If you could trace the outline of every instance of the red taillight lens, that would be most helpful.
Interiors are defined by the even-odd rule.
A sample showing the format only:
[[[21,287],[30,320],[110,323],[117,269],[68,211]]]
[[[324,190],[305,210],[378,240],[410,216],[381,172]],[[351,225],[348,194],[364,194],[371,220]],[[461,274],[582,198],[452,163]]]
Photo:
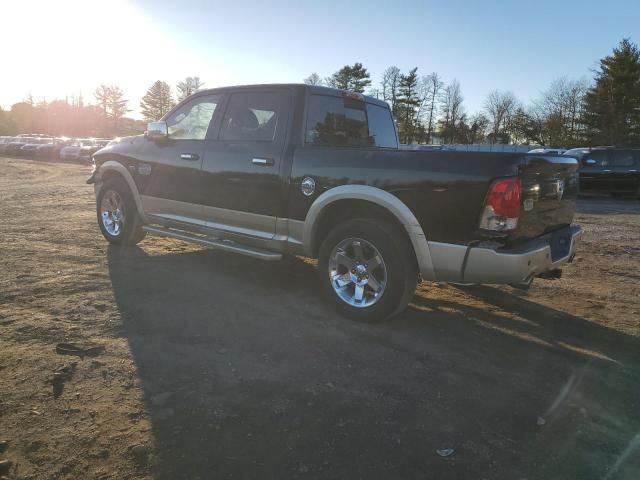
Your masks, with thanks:
[[[484,208],[480,223],[480,229],[499,231],[509,231],[514,230],[517,226],[518,218],[520,214],[521,194],[522,192],[521,179],[518,177],[495,180],[491,185],[487,194]]]
[[[496,214],[502,216],[509,218],[519,217],[520,213],[521,191],[521,179],[518,177],[514,178],[502,179],[493,182],[490,188],[486,201],[486,206],[491,206]]]

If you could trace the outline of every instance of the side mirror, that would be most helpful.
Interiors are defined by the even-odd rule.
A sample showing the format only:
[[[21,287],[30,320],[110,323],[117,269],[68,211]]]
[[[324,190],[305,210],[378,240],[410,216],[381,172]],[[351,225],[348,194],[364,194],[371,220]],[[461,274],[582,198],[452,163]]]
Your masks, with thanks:
[[[596,160],[592,159],[586,159],[584,162],[585,165],[595,165],[597,164]]]
[[[148,124],[147,130],[145,133],[145,137],[153,139],[162,139],[168,137],[168,127],[165,121],[158,121],[156,122],[152,122]]]

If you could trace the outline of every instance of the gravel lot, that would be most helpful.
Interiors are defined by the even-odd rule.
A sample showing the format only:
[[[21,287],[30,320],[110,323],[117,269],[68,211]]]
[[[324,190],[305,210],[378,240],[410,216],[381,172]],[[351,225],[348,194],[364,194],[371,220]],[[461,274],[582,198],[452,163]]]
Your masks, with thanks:
[[[204,249],[169,239],[148,237],[136,248],[109,247],[96,226],[92,188],[85,184],[88,166],[0,158],[0,442],[0,457],[13,463],[4,474],[11,479],[210,479],[278,479],[303,478],[388,479],[640,479],[640,200],[581,199],[577,219],[586,230],[577,258],[559,281],[536,280],[530,292],[494,287],[459,287],[424,282],[405,315],[390,324],[366,325],[345,320],[327,308],[316,288],[314,265],[298,258],[272,264]],[[106,349],[93,358],[56,354],[59,342],[101,345]]]

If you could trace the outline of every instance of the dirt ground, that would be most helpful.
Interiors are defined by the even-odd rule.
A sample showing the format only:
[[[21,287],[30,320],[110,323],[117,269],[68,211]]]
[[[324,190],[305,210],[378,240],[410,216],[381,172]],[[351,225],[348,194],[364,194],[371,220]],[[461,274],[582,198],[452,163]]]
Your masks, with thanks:
[[[357,479],[639,479],[640,475],[640,204],[639,200],[581,199],[577,220],[586,230],[577,258],[559,281],[536,280],[528,293],[505,287],[461,287],[423,283],[404,316],[388,324],[366,325],[345,320],[329,310],[317,291],[313,264],[297,258],[274,264],[207,250],[173,240],[148,237],[136,248],[109,247],[97,229],[92,188],[85,184],[88,166],[0,158],[0,441],[0,458],[13,462],[3,474],[10,479],[283,479],[306,478]],[[105,350],[90,358],[55,353],[60,341],[105,346]]]

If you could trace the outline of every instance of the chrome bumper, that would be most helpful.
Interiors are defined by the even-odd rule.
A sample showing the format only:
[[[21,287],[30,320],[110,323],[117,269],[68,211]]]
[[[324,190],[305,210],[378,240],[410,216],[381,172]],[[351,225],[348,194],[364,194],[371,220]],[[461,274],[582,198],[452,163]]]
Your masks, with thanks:
[[[580,226],[572,226],[553,232],[511,249],[495,249],[428,242],[436,274],[437,280],[458,283],[497,284],[522,283],[545,272],[559,268],[573,259],[578,239],[584,234]]]
[[[584,232],[579,226],[572,226],[528,243],[516,249],[502,251],[483,248],[472,248],[469,254],[463,274],[463,283],[485,283],[494,284],[526,282],[530,279],[547,271],[559,268],[573,259],[577,242]]]

